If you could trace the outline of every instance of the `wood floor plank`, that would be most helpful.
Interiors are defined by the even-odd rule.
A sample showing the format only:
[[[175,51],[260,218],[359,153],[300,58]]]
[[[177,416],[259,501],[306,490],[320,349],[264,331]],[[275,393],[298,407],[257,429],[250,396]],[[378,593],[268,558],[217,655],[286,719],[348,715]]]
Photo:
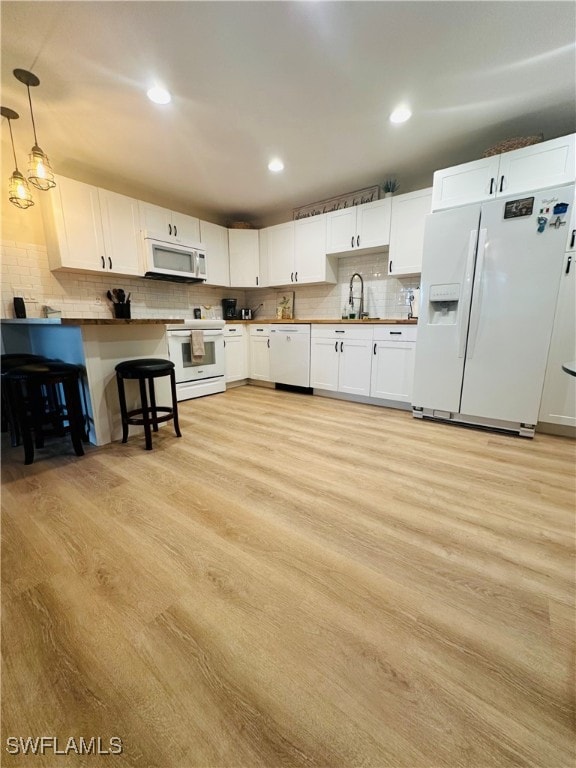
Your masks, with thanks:
[[[64,442],[40,450],[34,464],[25,468],[19,450],[3,449],[2,540],[3,569],[2,735],[123,738],[123,755],[2,755],[5,766],[110,766],[160,768],[384,767],[397,768],[572,768],[574,761],[574,535],[576,445],[568,439],[538,434],[534,441],[414,420],[404,412],[254,387],[244,387],[181,404],[182,440],[167,426],[154,436],[154,451],[146,452],[139,436],[74,457]]]

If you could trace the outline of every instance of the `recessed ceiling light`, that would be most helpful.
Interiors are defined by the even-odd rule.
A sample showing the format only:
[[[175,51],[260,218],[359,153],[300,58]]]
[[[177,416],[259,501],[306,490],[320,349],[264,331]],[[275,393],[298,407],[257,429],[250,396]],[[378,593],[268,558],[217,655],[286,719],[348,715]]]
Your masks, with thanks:
[[[401,123],[405,122],[411,118],[412,114],[410,109],[404,106],[400,106],[395,109],[391,114],[389,118],[391,123]]]
[[[154,86],[147,91],[147,95],[149,99],[155,103],[160,104],[168,104],[171,100],[171,94],[165,89],[159,86]]]
[[[270,161],[268,165],[268,169],[272,172],[276,173],[281,172],[284,168],[284,163],[279,159],[277,158]]]

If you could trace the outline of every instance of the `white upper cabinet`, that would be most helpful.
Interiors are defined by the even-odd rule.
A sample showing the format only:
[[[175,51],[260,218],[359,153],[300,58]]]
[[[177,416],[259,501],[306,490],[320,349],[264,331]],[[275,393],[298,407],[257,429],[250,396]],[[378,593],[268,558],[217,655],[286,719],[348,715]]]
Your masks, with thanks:
[[[263,283],[261,279],[260,264],[259,231],[243,229],[228,229],[228,234],[230,269],[230,287],[243,288],[261,287]]]
[[[575,181],[576,167],[574,133],[567,136],[453,167],[436,171],[434,175],[432,209],[434,211],[483,201],[494,197],[521,194],[534,190],[558,186]]]
[[[139,208],[140,226],[141,230],[147,231],[154,236],[186,245],[197,245],[200,241],[200,224],[199,219],[188,215],[176,212],[148,203],[140,201]]]
[[[137,225],[137,201],[133,199],[64,177],[57,177],[57,187],[42,198],[42,209],[50,268],[54,270],[68,270],[88,272],[107,272],[128,275],[141,275],[140,256],[140,240]]]
[[[392,198],[392,217],[391,222],[388,273],[393,276],[407,276],[421,273],[425,216],[431,212],[432,194],[432,187]]]
[[[280,286],[286,285],[320,283],[337,283],[337,272],[334,261],[326,255],[326,215],[322,214],[265,228],[261,232],[260,246],[262,259],[268,266],[268,284]]]
[[[383,248],[388,246],[390,238],[391,209],[391,198],[384,199],[327,213],[327,253],[341,253]]]
[[[337,265],[334,259],[328,256],[326,247],[327,233],[327,215],[321,214],[307,218],[295,221],[295,244],[294,267],[295,282],[299,284],[322,283],[337,283]]]
[[[268,265],[268,281],[270,285],[285,285],[295,282],[294,272],[295,236],[294,222],[290,221],[261,230],[260,245],[262,252],[262,258],[266,260]]]
[[[98,193],[106,257],[110,271],[128,275],[142,275],[142,270],[140,266],[141,243],[138,222],[138,200],[103,189],[99,189]]]
[[[206,285],[223,286],[227,287],[230,286],[230,276],[228,242],[228,230],[224,227],[208,222],[200,221],[200,243],[206,252],[207,268],[207,276]]]

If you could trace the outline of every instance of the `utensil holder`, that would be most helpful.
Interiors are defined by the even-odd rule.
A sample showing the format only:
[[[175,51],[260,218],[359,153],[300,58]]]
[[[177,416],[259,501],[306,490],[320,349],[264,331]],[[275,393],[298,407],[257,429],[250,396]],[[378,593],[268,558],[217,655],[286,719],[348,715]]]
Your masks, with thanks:
[[[114,314],[115,318],[120,319],[131,319],[131,302],[128,302],[122,303],[116,303],[113,305],[114,309]]]

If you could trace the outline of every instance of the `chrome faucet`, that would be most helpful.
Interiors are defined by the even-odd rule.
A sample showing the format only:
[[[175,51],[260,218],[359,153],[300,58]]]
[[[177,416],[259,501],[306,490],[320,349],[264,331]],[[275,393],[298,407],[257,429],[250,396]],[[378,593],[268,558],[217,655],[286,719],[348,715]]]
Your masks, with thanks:
[[[363,279],[360,273],[354,273],[350,279],[349,294],[349,299],[348,303],[353,309],[354,305],[353,284],[355,278],[360,278],[361,288],[359,310],[357,316],[360,320],[364,314],[364,286]]]

